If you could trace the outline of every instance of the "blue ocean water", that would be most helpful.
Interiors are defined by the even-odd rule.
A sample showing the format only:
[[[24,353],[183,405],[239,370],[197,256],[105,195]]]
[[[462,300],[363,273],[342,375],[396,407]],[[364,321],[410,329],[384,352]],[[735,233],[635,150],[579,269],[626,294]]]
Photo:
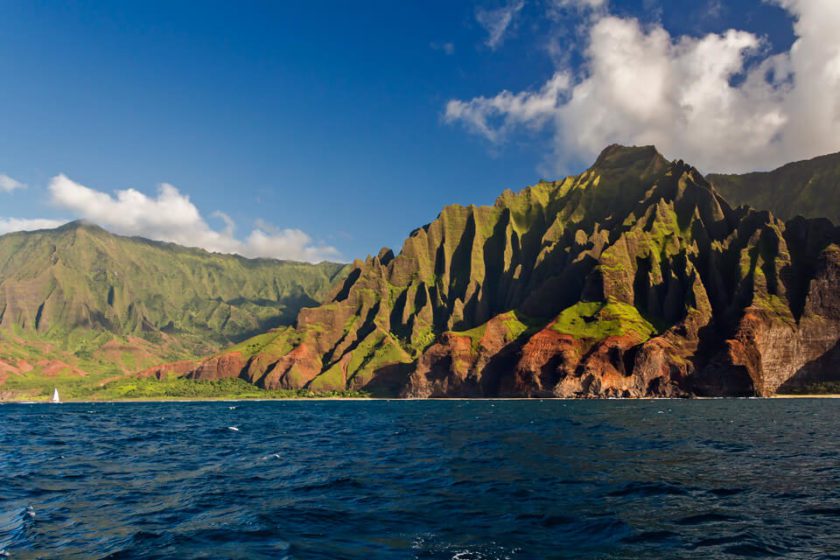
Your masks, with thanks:
[[[536,558],[840,558],[840,400],[584,401],[453,401],[133,403],[0,406],[0,549],[11,558],[405,558],[466,560]]]

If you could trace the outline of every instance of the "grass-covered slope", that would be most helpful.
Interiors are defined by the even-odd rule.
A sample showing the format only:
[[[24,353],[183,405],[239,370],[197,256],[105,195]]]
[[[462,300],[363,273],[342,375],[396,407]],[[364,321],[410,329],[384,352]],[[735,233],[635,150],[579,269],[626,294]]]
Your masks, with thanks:
[[[75,222],[57,229],[0,235],[0,378],[8,378],[1,391],[17,384],[37,384],[42,377],[59,376],[96,378],[106,375],[135,371],[166,361],[207,354],[271,328],[290,323],[302,307],[317,305],[346,273],[348,266],[334,263],[309,264],[224,255],[141,239],[116,236],[96,226]]]
[[[828,349],[829,339],[816,334],[840,319],[829,303],[815,301],[814,287],[824,281],[831,287],[831,263],[824,258],[840,237],[829,221],[781,220],[766,212],[731,208],[698,171],[682,161],[668,162],[653,147],[631,148],[610,146],[584,174],[503,193],[492,207],[447,206],[435,221],[412,232],[397,255],[388,249],[357,263],[333,298],[322,306],[301,310],[295,326],[274,330],[195,365],[156,370],[160,376],[171,370],[196,379],[239,377],[268,388],[306,388],[314,390],[364,389],[375,393],[419,396],[721,394],[771,393]],[[776,352],[765,341],[788,340],[788,354]]]
[[[792,218],[798,215],[811,218],[825,217],[836,223],[840,223],[840,153],[818,157],[810,160],[791,163],[770,172],[757,172],[738,175],[732,174],[708,174],[708,179],[721,194],[732,204],[770,210],[776,215],[784,219]]]

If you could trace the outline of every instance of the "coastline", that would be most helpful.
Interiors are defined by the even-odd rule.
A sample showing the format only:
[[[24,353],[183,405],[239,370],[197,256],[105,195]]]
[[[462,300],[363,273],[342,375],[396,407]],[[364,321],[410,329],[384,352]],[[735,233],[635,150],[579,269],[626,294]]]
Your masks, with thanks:
[[[306,397],[250,398],[161,398],[113,399],[91,400],[87,399],[77,400],[68,400],[57,403],[52,403],[48,400],[0,400],[0,405],[11,404],[108,404],[131,403],[176,403],[221,402],[235,403],[252,402],[268,402],[345,401],[349,402],[382,401],[408,402],[415,401],[486,401],[490,402],[503,401],[541,402],[550,401],[619,401],[623,402],[634,401],[732,400],[767,400],[800,399],[840,399],[840,394],[779,394],[766,397],[703,397],[681,398],[655,397],[623,398],[612,398],[602,399],[566,397],[478,397],[472,398],[462,397],[425,398],[375,397]]]
[[[840,398],[840,394],[785,394],[781,395],[774,395],[767,398],[776,399],[803,399],[801,398],[810,399],[833,399]]]

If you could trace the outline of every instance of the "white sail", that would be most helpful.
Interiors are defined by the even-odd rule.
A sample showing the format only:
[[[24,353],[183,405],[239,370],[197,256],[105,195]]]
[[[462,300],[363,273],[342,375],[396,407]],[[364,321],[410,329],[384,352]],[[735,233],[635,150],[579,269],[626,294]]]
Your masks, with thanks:
[[[51,401],[53,403],[60,403],[59,393],[57,388],[55,388],[54,391]]]

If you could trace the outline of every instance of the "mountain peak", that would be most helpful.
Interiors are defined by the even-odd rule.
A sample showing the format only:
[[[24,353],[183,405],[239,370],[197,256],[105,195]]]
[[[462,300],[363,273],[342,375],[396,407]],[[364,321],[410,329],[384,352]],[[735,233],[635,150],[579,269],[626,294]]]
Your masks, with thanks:
[[[667,161],[658,151],[655,146],[651,145],[645,146],[625,146],[617,144],[612,144],[604,149],[600,154],[593,165],[593,168],[605,169],[609,169],[631,167],[639,163],[650,163],[660,159],[663,163]]]
[[[71,221],[57,228],[56,231],[61,232],[83,230],[100,233],[108,233],[107,230],[96,224],[87,220],[81,219]]]

